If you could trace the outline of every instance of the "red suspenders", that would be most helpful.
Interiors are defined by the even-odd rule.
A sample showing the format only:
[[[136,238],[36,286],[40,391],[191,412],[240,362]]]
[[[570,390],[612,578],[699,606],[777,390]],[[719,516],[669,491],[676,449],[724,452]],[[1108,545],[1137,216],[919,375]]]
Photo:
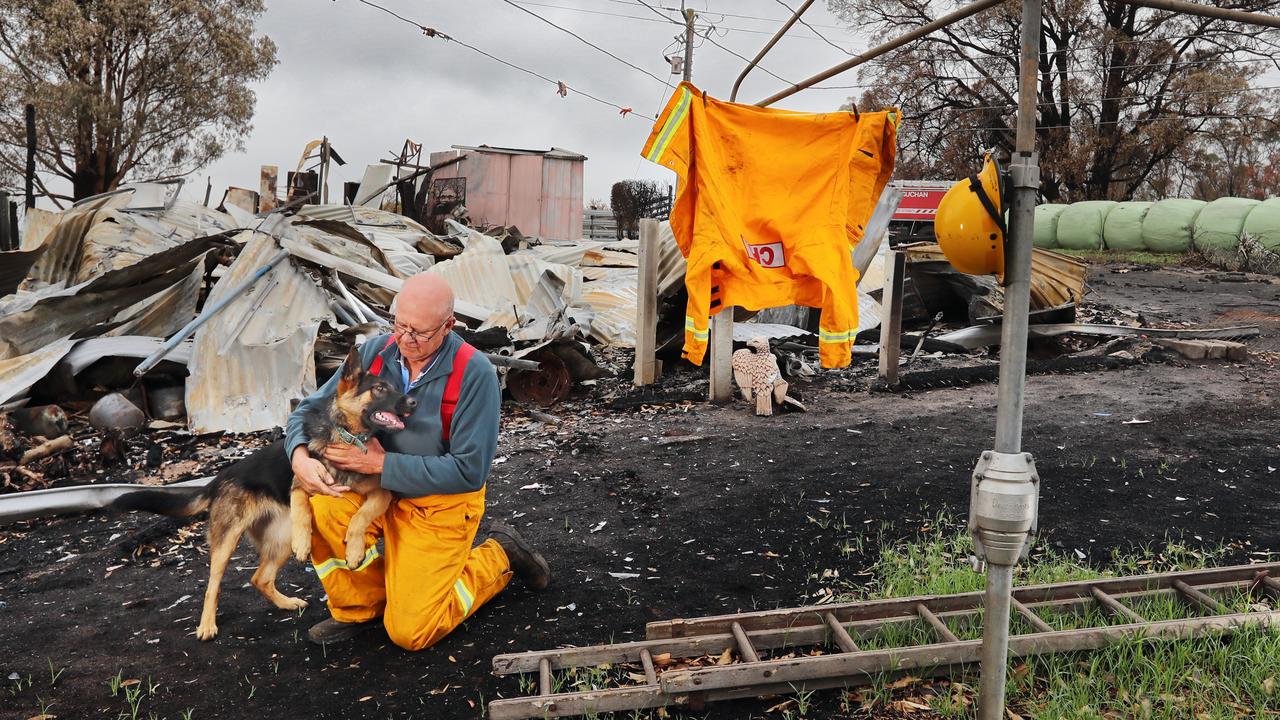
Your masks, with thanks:
[[[442,440],[447,443],[450,438],[451,422],[457,405],[466,368],[476,349],[464,341],[455,352],[452,369],[445,388],[441,403],[440,413],[442,428]],[[369,368],[370,374],[380,375],[384,365],[382,353],[394,343],[394,334],[381,349]]]

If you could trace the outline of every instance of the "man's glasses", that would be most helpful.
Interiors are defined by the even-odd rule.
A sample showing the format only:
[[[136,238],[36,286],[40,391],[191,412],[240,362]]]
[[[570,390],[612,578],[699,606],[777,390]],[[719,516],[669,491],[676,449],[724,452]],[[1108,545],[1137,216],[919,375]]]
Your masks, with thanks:
[[[394,323],[393,328],[395,333],[400,336],[415,343],[423,343],[428,342],[440,332],[448,322],[450,318],[446,318],[438,327],[431,331],[418,331],[413,329],[407,325],[398,322]]]

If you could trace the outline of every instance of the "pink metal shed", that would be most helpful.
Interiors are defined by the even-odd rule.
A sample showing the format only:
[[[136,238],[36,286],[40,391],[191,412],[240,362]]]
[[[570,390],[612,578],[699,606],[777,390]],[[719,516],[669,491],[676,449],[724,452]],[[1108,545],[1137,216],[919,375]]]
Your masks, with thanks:
[[[583,208],[583,175],[585,156],[558,147],[545,151],[483,146],[476,147],[456,145],[451,150],[431,153],[430,164],[436,165],[460,155],[465,159],[433,174],[433,184],[452,178],[465,178],[466,193],[464,203],[474,224],[515,225],[522,233],[552,239],[573,240],[582,238]]]

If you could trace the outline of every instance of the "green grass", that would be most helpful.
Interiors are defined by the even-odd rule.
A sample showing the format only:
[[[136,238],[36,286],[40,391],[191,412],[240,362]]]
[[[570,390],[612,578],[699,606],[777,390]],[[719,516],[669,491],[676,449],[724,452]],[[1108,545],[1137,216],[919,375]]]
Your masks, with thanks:
[[[1161,253],[1146,251],[1096,250],[1078,250],[1054,248],[1053,251],[1081,259],[1093,263],[1129,263],[1145,265],[1179,265],[1188,263],[1192,259],[1188,253]]]
[[[1011,663],[1006,692],[1009,708],[1024,718],[1124,718],[1164,720],[1280,717],[1280,632],[1251,626],[1229,636],[1216,635],[1176,641],[1133,638],[1090,653],[1045,655]],[[947,518],[939,517],[927,532],[911,541],[882,547],[868,586],[838,597],[838,601],[982,591],[986,579],[968,564],[972,539]],[[1225,550],[1198,551],[1174,542],[1115,555],[1103,570],[1089,568],[1061,553],[1041,548],[1016,569],[1016,584],[1053,583],[1100,577],[1193,569],[1217,564]],[[864,713],[890,706],[893,696],[926,700],[932,712],[919,711],[913,717],[974,718],[976,678],[954,678],[956,682],[891,689],[887,679],[858,694]],[[938,641],[930,627],[921,620],[892,625],[863,637],[859,642],[866,650]],[[1037,609],[1037,614],[1056,630],[1127,623],[1090,604],[1081,614]],[[1152,621],[1190,617],[1198,614],[1173,595],[1125,601],[1138,614]],[[981,638],[981,618],[944,618],[951,631],[963,640]],[[1233,612],[1246,611],[1253,600],[1244,592],[1217,598]],[[1016,633],[1031,631],[1015,613],[1010,631]]]

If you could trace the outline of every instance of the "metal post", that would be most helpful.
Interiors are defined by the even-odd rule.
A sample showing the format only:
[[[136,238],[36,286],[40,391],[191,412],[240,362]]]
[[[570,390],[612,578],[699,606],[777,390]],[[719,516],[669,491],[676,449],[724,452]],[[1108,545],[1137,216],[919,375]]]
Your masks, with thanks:
[[[988,566],[985,600],[978,720],[1003,720],[1007,663],[1010,602],[1013,567],[1035,532],[1038,486],[1032,456],[1020,453],[1024,396],[1034,212],[1039,180],[1038,158],[1036,154],[1037,85],[1041,27],[1041,0],[1022,0],[1019,94],[1015,151],[1010,168],[1012,187],[1009,235],[1005,252],[1005,293],[1000,366],[995,453],[984,453],[976,471],[971,500],[971,525],[980,554]]]
[[[723,307],[720,312],[711,318],[710,329],[709,367],[710,380],[709,399],[715,402],[727,402],[732,398],[731,364],[734,307]],[[685,9],[684,13],[686,22],[685,43],[685,58],[683,78],[686,83],[692,79],[694,23],[697,14],[691,9]]]
[[[329,144],[326,135],[322,140],[320,158],[320,180],[322,192],[322,203],[329,204],[328,179],[329,181]]]
[[[1186,2],[1185,0],[1121,0],[1128,4],[1157,9],[1161,9],[1220,19],[1237,22],[1280,28],[1280,16],[1270,15],[1234,9],[1218,7],[1201,3]]]
[[[799,20],[801,16],[816,0],[806,0],[782,26],[741,72],[733,85],[730,96],[730,101],[736,101],[737,94],[740,86],[749,72],[756,67],[759,62],[776,44],[795,23]]]
[[[686,24],[685,37],[685,48],[683,74],[683,81],[687,82],[691,81],[693,52],[694,22],[696,15],[695,11],[691,8],[684,10]]]
[[[35,108],[33,104],[26,104],[25,109],[26,141],[25,194],[25,208],[35,208],[34,184],[35,172],[36,138],[35,115]]]
[[[1007,0],[978,0],[973,3],[909,32],[894,40],[876,47],[864,53],[798,83],[755,104],[762,107],[766,107],[779,100],[801,91],[831,77],[841,73],[942,28],[996,5],[1001,4]]]

